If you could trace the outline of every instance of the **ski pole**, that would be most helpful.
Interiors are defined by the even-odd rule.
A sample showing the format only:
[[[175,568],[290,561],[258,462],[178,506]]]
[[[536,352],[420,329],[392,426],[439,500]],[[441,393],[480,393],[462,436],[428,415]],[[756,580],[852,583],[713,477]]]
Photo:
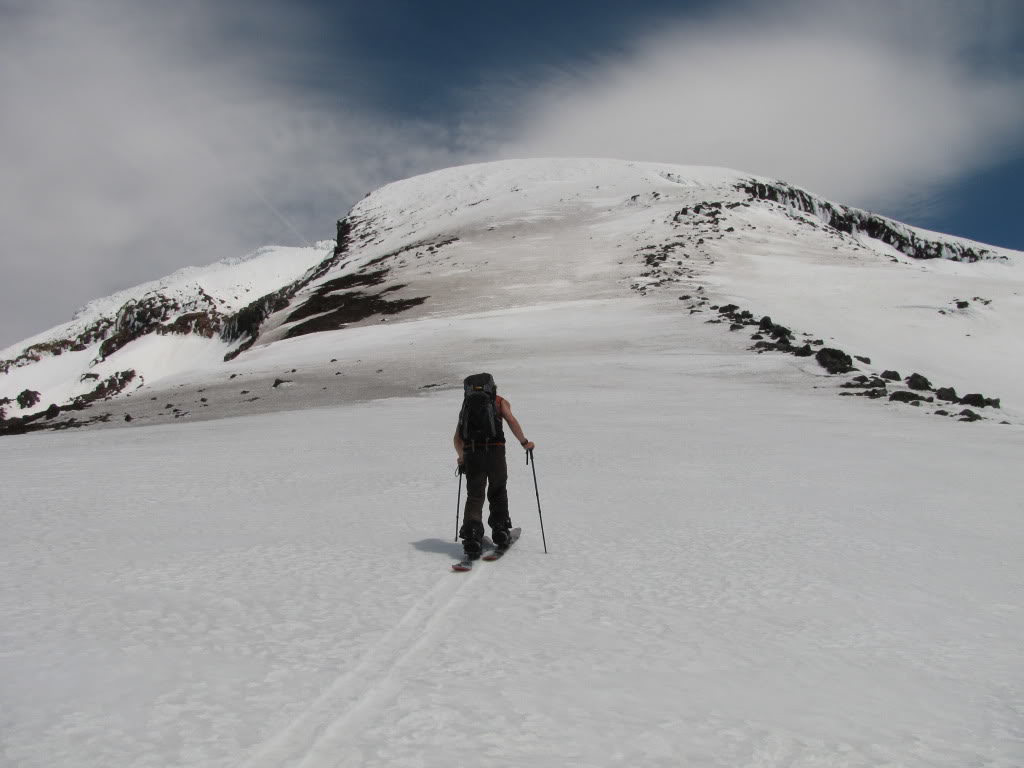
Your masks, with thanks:
[[[531,464],[535,486],[535,491],[537,499],[538,511],[542,536],[542,540],[544,548],[544,553],[547,554],[546,538],[544,530],[543,520],[539,495],[539,489],[537,483],[535,464],[535,461],[533,457],[533,451],[532,449],[527,452],[527,463]]]
[[[454,541],[458,541],[459,520],[461,504],[461,494],[462,476],[462,472],[458,471],[457,473],[459,477],[456,513],[456,532]]]

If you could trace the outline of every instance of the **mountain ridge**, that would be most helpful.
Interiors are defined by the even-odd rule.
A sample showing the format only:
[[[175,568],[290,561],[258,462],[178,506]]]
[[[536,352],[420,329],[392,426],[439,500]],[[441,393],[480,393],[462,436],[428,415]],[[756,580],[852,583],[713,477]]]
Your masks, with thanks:
[[[402,321],[538,303],[679,291],[689,313],[713,313],[747,293],[756,303],[711,321],[755,324],[780,310],[743,280],[747,264],[788,249],[788,264],[810,249],[859,260],[874,270],[883,259],[898,270],[929,262],[958,263],[961,270],[990,270],[994,264],[1019,272],[1020,253],[923,230],[830,201],[787,184],[725,169],[597,159],[500,161],[446,169],[389,184],[362,198],[338,224],[338,238],[307,249],[265,249],[203,268],[188,267],[162,279],[88,303],[73,321],[31,338],[29,346],[13,345],[0,363],[0,406],[8,429],[75,410],[195,369],[210,371],[252,349],[314,333],[331,333],[399,317]],[[967,310],[991,314],[992,297],[965,295],[950,306],[951,313]],[[822,333],[809,323],[809,336]]]

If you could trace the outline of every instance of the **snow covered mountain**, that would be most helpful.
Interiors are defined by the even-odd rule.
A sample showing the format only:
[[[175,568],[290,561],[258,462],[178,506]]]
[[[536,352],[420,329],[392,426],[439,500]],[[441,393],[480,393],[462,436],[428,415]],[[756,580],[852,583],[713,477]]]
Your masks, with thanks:
[[[768,180],[729,171],[604,160],[532,160],[456,168],[392,184],[363,199],[339,224],[337,241],[307,249],[267,249],[244,261],[191,270],[91,305],[73,322],[4,352],[7,432],[92,423],[96,427],[0,438],[0,682],[0,764],[14,768],[185,766],[192,768],[704,767],[1020,768],[1022,760],[1024,533],[1021,523],[1021,254],[905,227]],[[491,371],[537,450],[531,469],[515,444],[508,448],[510,514],[524,536],[503,560],[456,575],[455,506],[466,498],[451,442],[465,374]],[[540,502],[549,553],[541,546]]]
[[[1012,354],[1024,309],[1021,254],[910,227],[818,198],[783,183],[725,170],[606,160],[534,160],[491,163],[444,170],[391,184],[367,196],[340,222],[335,247],[263,249],[245,258],[181,271],[167,278],[90,303],[73,321],[0,352],[0,401],[7,430],[86,423],[126,415],[147,420],[184,414],[107,403],[118,394],[156,394],[171,382],[223,380],[244,371],[253,351],[311,334],[330,333],[390,320],[409,321],[557,302],[605,299],[629,295],[678,297],[679,311],[716,319],[753,337],[759,348],[817,358],[833,372],[858,368],[862,380],[846,382],[859,394],[928,403],[954,416],[992,412],[997,399],[1010,406],[1024,402],[1021,356]],[[324,376],[320,374],[302,402],[320,402]],[[405,370],[402,384],[414,391],[426,373]],[[895,395],[912,372],[914,389]],[[72,413],[98,401],[84,420]],[[346,336],[338,334],[328,344],[343,349]]]

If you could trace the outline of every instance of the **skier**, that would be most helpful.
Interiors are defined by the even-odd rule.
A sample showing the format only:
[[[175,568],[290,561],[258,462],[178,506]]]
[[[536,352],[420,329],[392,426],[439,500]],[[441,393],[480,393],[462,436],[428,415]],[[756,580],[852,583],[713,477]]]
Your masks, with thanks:
[[[505,439],[502,427],[503,419],[526,451],[534,450],[535,444],[526,438],[520,424],[513,414],[509,402],[498,395],[493,377],[486,372],[467,377],[464,381],[465,396],[454,439],[459,471],[467,477],[467,497],[464,508],[464,520],[459,532],[467,562],[481,557],[484,530],[482,515],[485,493],[489,504],[488,524],[491,528],[493,544],[500,549],[508,544],[511,527],[506,486],[507,470],[505,451]]]

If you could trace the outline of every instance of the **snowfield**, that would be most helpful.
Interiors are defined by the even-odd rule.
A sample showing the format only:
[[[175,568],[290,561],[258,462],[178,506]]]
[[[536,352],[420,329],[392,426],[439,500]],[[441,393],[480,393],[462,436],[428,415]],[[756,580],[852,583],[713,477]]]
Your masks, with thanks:
[[[1017,768],[1024,764],[1024,553],[1020,360],[1021,255],[996,249],[978,263],[914,259],[873,238],[831,230],[806,212],[748,200],[732,172],[604,161],[533,161],[453,169],[390,185],[356,205],[350,249],[262,323],[253,347],[229,362],[186,345],[230,345],[189,336],[143,336],[116,352],[161,373],[160,380],[81,412],[110,415],[92,428],[0,438],[0,526],[0,764],[20,768],[142,767],[323,768],[342,766],[711,766]],[[452,442],[464,375],[489,370],[533,441],[549,554],[542,551],[533,479],[520,448],[509,446],[511,513],[524,536],[502,561],[454,574],[457,481]],[[922,372],[938,384],[1005,399],[972,425],[936,415],[940,402],[911,405],[839,395],[850,376],[829,376],[813,357],[749,351],[757,325],[730,330],[715,308],[728,301],[789,326],[795,335],[873,358],[859,372]],[[325,290],[385,268],[384,282],[357,290],[394,299],[430,297],[398,314],[362,317],[337,330],[287,336],[301,322],[349,309]],[[68,353],[48,359],[80,375]],[[288,313],[313,306],[321,313],[291,320]]]

